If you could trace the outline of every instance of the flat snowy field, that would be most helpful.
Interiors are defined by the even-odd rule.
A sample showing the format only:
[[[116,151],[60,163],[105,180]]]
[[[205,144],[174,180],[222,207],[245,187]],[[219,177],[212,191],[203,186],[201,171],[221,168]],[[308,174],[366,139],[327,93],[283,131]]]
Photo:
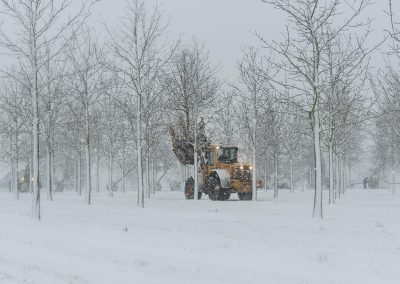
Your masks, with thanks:
[[[2,191],[0,195],[0,283],[163,283],[300,283],[304,284],[339,283],[359,284],[375,283],[400,283],[400,194],[394,195],[385,190],[352,190],[334,206],[325,206],[325,219],[321,220],[311,219],[312,201],[312,192],[297,192],[293,194],[283,191],[277,200],[273,200],[270,192],[259,194],[260,202],[237,201],[234,194],[229,202],[211,202],[206,196],[200,201],[185,201],[181,192],[159,192],[148,201],[145,209],[137,208],[135,194],[117,194],[111,200],[105,195],[94,195],[94,205],[88,207],[74,192],[57,193],[53,202],[42,201],[43,220],[38,222],[31,219],[31,194],[21,194],[21,201],[16,201],[13,194]]]

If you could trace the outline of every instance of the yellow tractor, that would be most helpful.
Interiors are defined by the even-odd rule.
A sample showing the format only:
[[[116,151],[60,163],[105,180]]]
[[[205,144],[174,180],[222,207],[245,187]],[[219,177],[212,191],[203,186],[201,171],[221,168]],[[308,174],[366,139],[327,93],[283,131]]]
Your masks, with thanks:
[[[252,165],[247,163],[238,163],[238,147],[234,146],[220,146],[209,143],[204,134],[204,124],[203,120],[200,124],[197,142],[199,162],[198,182],[199,194],[198,199],[200,199],[203,193],[208,195],[210,199],[214,201],[221,200],[229,200],[231,193],[237,193],[240,200],[252,200]],[[192,139],[176,135],[172,127],[170,131],[172,138],[174,152],[179,161],[184,165],[194,165],[194,144]],[[185,187],[185,195],[186,199],[194,199],[194,179],[190,177],[186,180]],[[256,188],[262,188],[263,184],[261,180],[256,180]]]

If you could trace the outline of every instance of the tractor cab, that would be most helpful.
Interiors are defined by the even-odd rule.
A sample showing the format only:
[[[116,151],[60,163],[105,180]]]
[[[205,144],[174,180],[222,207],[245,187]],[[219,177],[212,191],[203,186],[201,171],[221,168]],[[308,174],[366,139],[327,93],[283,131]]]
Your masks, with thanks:
[[[237,163],[238,149],[239,148],[231,146],[227,146],[225,147],[219,147],[217,148],[218,152],[218,161],[222,163],[230,164]]]
[[[210,166],[215,166],[218,164],[232,164],[237,163],[238,152],[238,148],[235,146],[227,146],[209,145],[208,148],[208,158],[207,165]]]

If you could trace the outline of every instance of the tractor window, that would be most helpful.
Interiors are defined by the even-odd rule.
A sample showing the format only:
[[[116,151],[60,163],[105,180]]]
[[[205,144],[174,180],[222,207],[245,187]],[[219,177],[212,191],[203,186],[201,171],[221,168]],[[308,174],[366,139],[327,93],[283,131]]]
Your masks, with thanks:
[[[208,166],[214,166],[214,151],[212,150],[209,151],[208,160]]]
[[[222,148],[224,149],[220,149],[218,154],[218,158],[220,162],[229,163],[233,163],[237,162],[237,149],[235,148]]]

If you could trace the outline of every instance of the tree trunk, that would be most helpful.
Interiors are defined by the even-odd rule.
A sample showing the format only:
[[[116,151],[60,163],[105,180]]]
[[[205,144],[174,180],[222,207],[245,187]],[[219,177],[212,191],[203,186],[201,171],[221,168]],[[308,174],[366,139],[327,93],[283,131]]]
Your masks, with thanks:
[[[322,167],[322,162],[320,142],[320,122],[318,104],[318,99],[314,109],[313,118],[313,130],[315,162],[315,187],[314,200],[313,217],[323,218],[323,212],[322,179],[321,171]]]
[[[32,178],[33,174],[32,163],[32,152],[30,152],[29,159],[29,192],[32,193],[33,193],[33,185]]]
[[[339,185],[340,180],[339,171],[339,159],[337,155],[335,155],[335,173],[335,199],[338,198],[340,198],[340,194]]]
[[[78,192],[78,158],[76,158],[76,162],[74,167],[75,169],[75,180],[74,182],[75,192],[79,193]]]
[[[126,183],[125,175],[126,177],[126,146],[125,125],[123,122],[122,127],[122,152],[123,156],[122,161],[122,192],[125,193],[126,191],[126,187],[125,189]]]
[[[151,197],[150,190],[150,152],[149,148],[147,148],[146,153],[146,190],[147,198],[149,198]]]
[[[82,164],[81,159],[81,152],[82,151],[78,150],[78,161],[77,178],[78,192],[81,197],[82,192],[81,175],[81,162]]]
[[[47,196],[49,201],[53,201],[52,184],[51,165],[51,152],[50,145],[47,145],[47,190],[48,196]]]
[[[148,180],[148,176],[147,174],[148,170],[147,165],[148,167],[147,160],[147,150],[146,148],[143,152],[143,162],[142,160],[143,166],[143,186],[144,194],[145,198],[148,198],[148,186],[147,184]]]
[[[197,140],[195,137],[194,152],[194,165],[193,169],[194,183],[194,196],[193,200],[197,200],[198,198],[198,163],[197,146]]]
[[[382,173],[383,172],[380,166],[378,173],[379,174],[378,179],[378,188],[381,189],[382,189],[382,179],[381,181]],[[351,167],[349,167],[349,172],[350,188],[351,186],[351,171],[350,173]]]
[[[32,210],[34,218],[40,220],[41,218],[40,198],[39,175],[39,132],[39,100],[38,77],[37,48],[36,43],[36,38],[33,36],[36,35],[35,26],[31,26],[31,35],[32,39],[31,46],[31,53],[32,83],[32,99],[33,123],[32,127],[33,139],[33,189],[34,192],[33,197],[33,210]]]
[[[52,171],[52,187],[53,193],[56,192],[57,188],[56,187],[56,167],[55,156],[55,152],[53,149],[51,157],[52,159],[51,167]]]
[[[256,179],[256,147],[257,146],[253,145],[252,150],[252,187],[252,201],[257,201],[257,196]],[[255,133],[254,135],[254,145],[255,143]]]
[[[333,172],[334,174],[333,161],[333,144],[331,140],[329,143],[328,152],[329,150],[329,204],[333,204],[334,202],[334,179]]]
[[[342,179],[341,177],[342,182],[342,186],[341,184],[342,189],[342,193],[343,195],[345,194],[346,186],[346,179],[345,175],[346,163],[344,158],[344,154],[342,154],[341,161],[342,166],[341,169],[341,173]]]
[[[141,118],[141,111],[142,113],[141,101],[142,99],[140,94],[138,98],[137,113],[137,124],[136,128],[137,132],[137,157],[138,179],[138,201],[137,205],[140,207],[144,208],[144,196],[143,183],[142,152],[142,139]]]
[[[152,176],[151,189],[153,193],[154,195],[155,193],[155,166],[154,159],[152,159]]]
[[[338,165],[339,163],[338,172],[338,183],[339,197],[343,196],[342,195],[342,163],[341,163],[342,161],[340,155],[338,155]]]
[[[124,193],[126,192],[125,187],[125,174],[126,176],[125,167],[125,158],[123,158],[122,163],[122,192]]]
[[[18,169],[19,167],[19,160],[18,155],[19,157],[18,144],[18,136],[16,133],[15,140],[15,174],[14,181],[15,185],[15,189],[16,199],[19,200],[19,190],[20,192],[19,185]]]
[[[91,164],[90,149],[90,145],[88,142],[86,145],[86,195],[86,202],[89,206],[91,203],[91,192],[92,188],[91,187]]]
[[[89,105],[87,105],[86,110],[86,114],[85,133],[86,159],[86,202],[89,206],[91,203],[91,192],[92,188],[91,175],[91,166],[90,145],[90,122],[89,109]]]
[[[12,140],[14,139],[10,138],[10,146],[11,144],[10,151],[11,170],[10,173],[9,188],[9,192],[15,192],[15,185],[14,187],[15,181],[15,177],[14,179],[15,174],[15,170],[14,155],[15,157],[14,150],[14,144]]]
[[[10,177],[9,184],[9,192],[14,192],[14,182],[15,184],[14,173],[15,170],[14,165],[14,159],[13,145],[12,141],[10,141],[11,147],[11,159],[10,157],[11,165]]]
[[[182,175],[181,191],[183,192],[185,187],[186,177],[186,165],[182,165],[181,172],[182,170],[181,177]]]
[[[199,190],[198,185],[198,153],[197,126],[197,105],[195,105],[194,112],[194,174],[194,196],[193,200],[198,200],[198,194]]]
[[[396,174],[395,165],[393,165],[394,169],[393,167],[392,173],[393,177],[392,178],[392,194],[396,194],[396,186],[397,188],[396,179]]]
[[[109,190],[109,196],[112,197],[113,197],[113,191],[112,187],[113,183],[113,160],[112,149],[112,145],[110,145],[109,154],[109,186],[108,184]]]
[[[264,190],[267,190],[267,162],[268,162],[267,158],[265,158],[264,171]]]
[[[349,160],[348,169],[348,186],[347,184],[348,189],[351,189],[351,163]],[[378,186],[380,189],[380,169],[378,169]]]
[[[291,157],[290,159],[290,193],[294,193],[293,180],[293,161]]]
[[[100,159],[100,143],[98,138],[97,140],[97,151],[96,168],[96,192],[98,193],[100,191],[99,178]]]
[[[11,159],[12,163],[11,168],[11,172],[10,181],[9,192],[15,192],[15,170],[14,159]]]
[[[274,159],[275,176],[274,185],[274,198],[277,198],[278,196],[278,154],[275,150]]]

